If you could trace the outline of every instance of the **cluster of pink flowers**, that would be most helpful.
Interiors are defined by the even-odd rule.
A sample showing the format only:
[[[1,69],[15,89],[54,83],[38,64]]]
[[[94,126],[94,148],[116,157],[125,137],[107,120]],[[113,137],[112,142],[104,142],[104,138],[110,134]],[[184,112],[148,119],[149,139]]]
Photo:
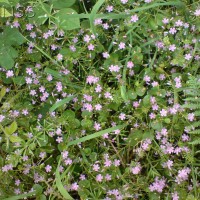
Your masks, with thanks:
[[[161,177],[160,181],[158,177],[156,177],[154,182],[149,186],[150,191],[152,192],[157,191],[155,192],[161,193],[166,185],[166,180],[162,178]]]

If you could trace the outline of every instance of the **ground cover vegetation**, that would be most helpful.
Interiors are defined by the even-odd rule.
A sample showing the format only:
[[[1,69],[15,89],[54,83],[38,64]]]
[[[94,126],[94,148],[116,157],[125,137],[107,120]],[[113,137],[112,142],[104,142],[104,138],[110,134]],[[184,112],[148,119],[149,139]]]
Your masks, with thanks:
[[[21,199],[52,200],[68,200],[73,199],[90,200],[119,200],[126,199],[157,200],[200,200],[200,136],[200,78],[199,74],[200,60],[200,1],[196,0],[36,0],[0,0],[0,142],[0,199],[11,200]]]

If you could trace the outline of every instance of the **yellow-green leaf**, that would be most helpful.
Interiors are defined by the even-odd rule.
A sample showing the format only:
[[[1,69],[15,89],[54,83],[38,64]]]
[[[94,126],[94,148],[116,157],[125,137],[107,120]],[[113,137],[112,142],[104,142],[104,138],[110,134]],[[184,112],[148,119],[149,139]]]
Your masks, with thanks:
[[[17,129],[17,123],[14,121],[9,127],[5,127],[5,133],[8,135],[10,135],[14,133]]]
[[[13,15],[9,12],[8,11],[7,9],[1,7],[0,10],[0,17],[9,17]]]
[[[17,136],[11,135],[9,138],[12,143],[21,142],[23,140],[21,138]]]
[[[6,93],[6,87],[4,87],[1,89],[0,96],[0,102],[5,95]]]

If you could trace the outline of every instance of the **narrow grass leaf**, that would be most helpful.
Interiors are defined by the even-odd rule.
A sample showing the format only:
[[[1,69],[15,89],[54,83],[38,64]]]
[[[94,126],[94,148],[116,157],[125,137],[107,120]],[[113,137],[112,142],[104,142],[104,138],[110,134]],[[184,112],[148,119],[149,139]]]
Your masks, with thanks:
[[[125,123],[124,125],[120,125],[110,128],[97,132],[96,132],[93,134],[86,136],[83,137],[79,139],[77,139],[68,143],[67,145],[69,148],[69,146],[78,144],[86,141],[89,140],[99,137],[107,133],[109,133],[118,129],[120,129],[126,126]]]
[[[36,194],[36,191],[32,192],[26,194],[23,194],[19,195],[6,198],[2,199],[3,200],[19,200],[20,198],[20,200],[31,196]]]
[[[56,185],[59,191],[63,197],[67,200],[73,200],[73,199],[66,190],[63,185],[61,179],[59,171],[60,162],[59,160],[59,164],[56,170],[56,175],[55,173],[56,181]]]
[[[75,96],[75,95],[68,97],[60,101],[55,103],[49,110],[51,112],[52,112],[58,108],[59,107],[65,104],[70,102]]]

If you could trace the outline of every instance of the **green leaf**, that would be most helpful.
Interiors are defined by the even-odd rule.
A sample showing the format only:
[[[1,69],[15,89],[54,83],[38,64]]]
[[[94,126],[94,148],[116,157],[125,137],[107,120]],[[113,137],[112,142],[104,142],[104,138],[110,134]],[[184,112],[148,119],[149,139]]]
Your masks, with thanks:
[[[128,90],[127,94],[129,99],[132,100],[136,99],[137,97],[137,95],[135,91],[133,90]]]
[[[74,198],[72,198],[64,187],[62,183],[59,171],[60,161],[58,164],[58,167],[57,167],[55,176],[56,180],[56,185],[59,191],[63,197],[67,200],[71,200]]]
[[[57,18],[56,21],[57,26],[62,29],[65,30],[71,30],[75,29],[80,28],[80,19],[77,18],[68,18],[68,16],[72,16],[73,17],[73,14],[77,14],[78,13],[74,10],[70,8],[64,8],[66,9],[62,9],[57,13],[56,13],[55,17]]]
[[[77,0],[54,0],[50,1],[52,2],[54,8],[57,9],[67,8],[72,6],[76,1]]]
[[[13,58],[15,58],[18,56],[18,52],[11,46],[14,45],[20,45],[24,43],[25,41],[24,37],[22,35],[17,29],[13,29],[9,27],[6,27],[4,30],[4,32],[0,34],[0,65],[7,69],[11,69],[14,65],[14,61]]]
[[[13,78],[13,82],[17,85],[22,85],[26,83],[25,81],[25,77],[23,76],[18,76]]]
[[[59,107],[65,104],[70,102],[75,96],[75,95],[68,97],[54,104],[49,110],[51,112],[52,112],[58,108]]]
[[[33,8],[34,16],[29,18],[29,22],[31,23],[35,23],[34,22],[39,25],[40,25],[44,24],[47,20],[49,18],[48,13],[52,12],[51,11],[50,5],[46,4],[47,3],[42,3],[42,6],[37,6]],[[48,12],[43,11],[45,10]],[[42,7],[43,5],[43,9]]]
[[[0,0],[0,3],[5,3],[9,4],[9,1],[7,0]]]
[[[11,49],[12,47],[8,48],[3,48],[1,49],[0,47],[0,65],[6,69],[12,69],[14,66],[14,61],[13,57],[14,59],[12,52],[11,54]]]
[[[21,138],[17,136],[12,135],[10,136],[9,137],[10,141],[13,143],[21,142],[23,140]]]
[[[126,91],[126,86],[124,85],[122,86],[120,86],[121,94],[122,97],[125,102],[129,101],[128,100],[128,99]]]
[[[129,134],[127,142],[131,145],[129,146],[135,147],[133,146],[137,145],[137,143],[143,139],[143,134],[141,130],[136,130],[134,131],[133,131]]]
[[[2,42],[2,46],[3,46],[20,45],[24,43],[25,41],[24,37],[22,35],[18,30],[18,29],[7,27],[3,30],[5,31],[0,35],[0,41]]]
[[[9,127],[5,127],[5,131],[7,135],[10,135],[14,133],[17,129],[17,123],[14,121]]]
[[[96,15],[98,11],[105,1],[106,0],[98,0],[97,2],[92,9],[90,16],[89,14],[90,26],[91,28],[93,33],[95,33],[94,20]]]
[[[36,192],[35,191],[33,192],[28,193],[15,196],[9,197],[2,200],[18,200],[22,199],[35,195]]]
[[[9,17],[13,15],[6,9],[2,7],[0,7],[0,17]],[[5,3],[7,3],[6,1]]]
[[[42,194],[43,190],[43,187],[41,185],[37,184],[36,183],[33,187],[33,188],[36,192],[36,195],[38,195]]]
[[[89,140],[99,137],[107,133],[109,133],[118,129],[120,129],[126,126],[125,123],[124,125],[120,125],[110,128],[97,132],[93,133],[95,134],[88,135],[79,139],[72,141],[71,141],[67,144],[67,148],[68,147],[72,145],[75,145],[86,141]]]
[[[3,87],[0,92],[0,102],[5,95],[6,93],[6,87]]]
[[[136,88],[136,94],[139,96],[143,96],[145,94],[146,90],[146,88],[142,86],[140,86]]]

